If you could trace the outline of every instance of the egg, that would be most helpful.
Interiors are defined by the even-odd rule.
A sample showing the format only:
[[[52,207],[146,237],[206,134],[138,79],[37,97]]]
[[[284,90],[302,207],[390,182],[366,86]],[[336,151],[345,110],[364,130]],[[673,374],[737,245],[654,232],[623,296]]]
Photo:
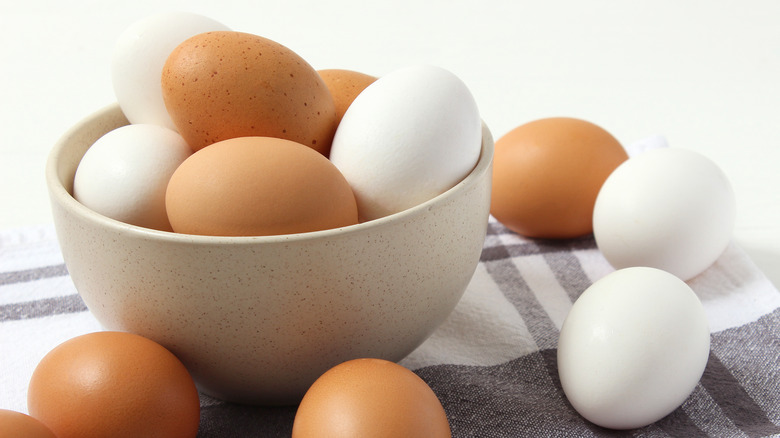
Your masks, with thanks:
[[[121,33],[114,45],[111,60],[111,79],[117,101],[126,117],[133,124],[155,124],[177,130],[167,111],[162,97],[161,76],[164,64],[172,50],[187,38],[203,32],[219,30],[229,30],[229,28],[216,20],[197,14],[176,11],[161,13],[145,17],[133,23]]]
[[[321,77],[305,60],[287,47],[263,37],[243,32],[217,31],[196,35],[183,42],[172,51],[164,66],[161,80],[163,97],[167,109],[176,127],[195,151],[224,139],[248,136],[264,136],[281,138],[299,142],[327,156],[337,124],[334,101]]]
[[[305,394],[296,412],[292,433],[292,438],[398,438],[449,438],[451,433],[445,411],[436,395],[420,377],[405,367],[385,360],[362,357],[339,364],[327,371],[315,381]]]
[[[267,137],[239,137],[218,142],[196,152],[179,166],[171,178],[166,195],[167,212],[173,229],[178,233],[229,236],[252,236],[300,233],[340,227],[357,224],[357,205],[351,189],[345,178],[327,158],[313,149],[289,140]]]
[[[47,426],[60,438],[107,437],[117,438],[160,437],[194,438],[198,430],[200,418],[199,396],[194,382],[183,364],[169,350],[146,338],[128,333],[107,331],[90,333],[69,339],[48,352],[35,368],[28,385],[28,412]]]
[[[330,158],[352,185],[358,204],[361,221],[372,220],[405,210],[437,196],[455,185],[469,173],[478,160],[481,146],[481,120],[475,100],[466,85],[454,74],[439,67],[423,65],[402,68],[381,77],[362,91],[350,105],[343,117],[334,137]]]
[[[703,374],[709,356],[710,336],[706,314],[698,298],[688,285],[672,274],[655,268],[635,267],[615,271],[593,283],[574,303],[561,328],[557,356],[559,376],[564,393],[574,408],[586,419],[600,426],[613,429],[629,429],[643,427],[661,419],[679,407],[692,392]]]
[[[736,200],[731,184],[724,172],[710,159],[699,153],[687,149],[668,147],[648,151],[633,157],[619,166],[605,182],[598,195],[593,213],[594,235],[598,247],[606,259],[616,268],[635,266],[651,266],[668,271],[686,281],[701,273],[721,255],[731,240],[736,217]]]
[[[23,413],[4,409],[0,409],[0,437],[9,438],[57,438],[52,431],[41,422],[33,417]]]
[[[351,70],[339,69],[326,69],[317,71],[324,81],[334,99],[337,117],[337,121],[340,122],[346,110],[358,95],[369,85],[374,82],[377,78],[373,76]]]
[[[98,139],[87,151],[79,163],[74,178],[74,197],[85,206],[107,217],[136,226],[166,231],[171,231],[165,208],[165,193],[169,179],[175,170],[192,152],[185,140],[176,132],[158,125],[146,124],[125,125],[107,133]]]
[[[495,142],[494,162],[490,213],[500,222],[517,233],[528,237],[561,239],[577,237],[591,233],[593,229],[592,219],[595,200],[602,185],[610,173],[621,163],[628,159],[627,152],[611,134],[599,126],[584,120],[566,117],[553,117],[536,120],[514,128]]]

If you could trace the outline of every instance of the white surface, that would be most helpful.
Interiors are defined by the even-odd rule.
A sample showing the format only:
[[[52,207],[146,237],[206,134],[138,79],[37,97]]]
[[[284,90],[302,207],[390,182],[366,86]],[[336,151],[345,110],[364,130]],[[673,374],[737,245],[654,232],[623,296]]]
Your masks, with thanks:
[[[776,285],[780,284],[780,93],[780,2],[773,0],[696,2],[692,1],[504,1],[401,0],[369,2],[358,0],[264,2],[242,1],[90,1],[0,0],[0,60],[0,119],[2,123],[0,146],[0,229],[51,222],[43,169],[49,148],[66,129],[91,112],[114,101],[110,77],[111,45],[128,24],[149,14],[169,10],[185,10],[207,15],[237,30],[255,33],[286,45],[308,60],[315,68],[346,68],[379,75],[408,64],[427,63],[447,68],[463,79],[474,93],[484,119],[497,138],[521,123],[547,116],[575,116],[599,124],[625,144],[653,134],[664,134],[671,146],[689,148],[705,154],[721,166],[731,180],[737,196],[736,241]]]

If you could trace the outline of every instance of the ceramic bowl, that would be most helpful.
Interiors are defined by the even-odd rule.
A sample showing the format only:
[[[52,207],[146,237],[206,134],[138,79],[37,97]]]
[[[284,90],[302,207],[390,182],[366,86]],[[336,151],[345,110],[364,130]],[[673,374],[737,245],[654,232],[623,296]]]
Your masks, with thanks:
[[[99,215],[77,202],[71,195],[74,175],[80,159],[98,137],[128,122],[117,105],[113,105],[91,115],[70,129],[52,149],[46,167],[46,176],[56,230],[67,269],[86,306],[105,329],[127,331],[153,339],[174,352],[188,368],[202,392],[224,400],[249,404],[280,405],[297,403],[314,380],[329,367],[355,357],[376,357],[398,362],[416,348],[451,314],[476,269],[485,237],[489,212],[493,143],[489,130],[484,128],[480,161],[469,175],[452,189],[429,201],[405,211],[376,220],[342,228],[300,234],[254,237],[221,237],[178,234],[133,226]]]

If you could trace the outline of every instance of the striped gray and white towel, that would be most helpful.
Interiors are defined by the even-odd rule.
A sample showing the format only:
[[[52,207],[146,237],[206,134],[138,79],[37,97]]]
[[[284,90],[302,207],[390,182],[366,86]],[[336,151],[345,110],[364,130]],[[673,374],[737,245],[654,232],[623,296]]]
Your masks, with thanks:
[[[591,237],[562,241],[531,240],[515,235],[491,218],[482,256],[471,283],[452,315],[421,347],[401,362],[418,373],[433,389],[443,402],[455,437],[590,436],[755,437],[780,436],[780,294],[737,245],[731,245],[711,268],[689,282],[704,304],[711,326],[711,353],[705,373],[695,391],[679,409],[653,425],[633,431],[613,432],[588,423],[569,406],[557,377],[556,350],[559,329],[574,300],[594,281],[612,271]],[[52,226],[40,226],[0,232],[0,407],[26,412],[26,385],[37,362],[52,348],[70,337],[101,329],[78,296],[64,266]],[[203,396],[200,437],[289,437],[296,408],[262,408],[224,403]]]

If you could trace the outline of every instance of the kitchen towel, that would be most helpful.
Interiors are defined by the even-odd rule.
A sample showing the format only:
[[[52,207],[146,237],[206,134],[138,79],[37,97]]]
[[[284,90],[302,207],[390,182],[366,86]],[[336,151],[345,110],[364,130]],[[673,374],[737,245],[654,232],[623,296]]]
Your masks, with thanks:
[[[780,293],[737,245],[731,244],[711,268],[688,282],[705,306],[711,328],[711,353],[703,377],[689,398],[674,413],[647,427],[629,431],[613,431],[595,426],[579,416],[567,402],[557,375],[556,352],[558,332],[571,305],[590,284],[613,270],[598,250],[592,236],[560,241],[529,239],[513,233],[491,218],[480,263],[463,297],[453,313],[425,343],[401,362],[422,377],[438,395],[447,413],[454,437],[605,437],[626,436],[691,437],[757,437],[780,436]],[[0,231],[0,408],[26,412],[26,387],[35,365],[51,348],[71,337],[101,329],[77,294],[63,263],[53,226],[44,225]],[[200,437],[289,437],[296,407],[269,408],[237,405],[202,396]]]

